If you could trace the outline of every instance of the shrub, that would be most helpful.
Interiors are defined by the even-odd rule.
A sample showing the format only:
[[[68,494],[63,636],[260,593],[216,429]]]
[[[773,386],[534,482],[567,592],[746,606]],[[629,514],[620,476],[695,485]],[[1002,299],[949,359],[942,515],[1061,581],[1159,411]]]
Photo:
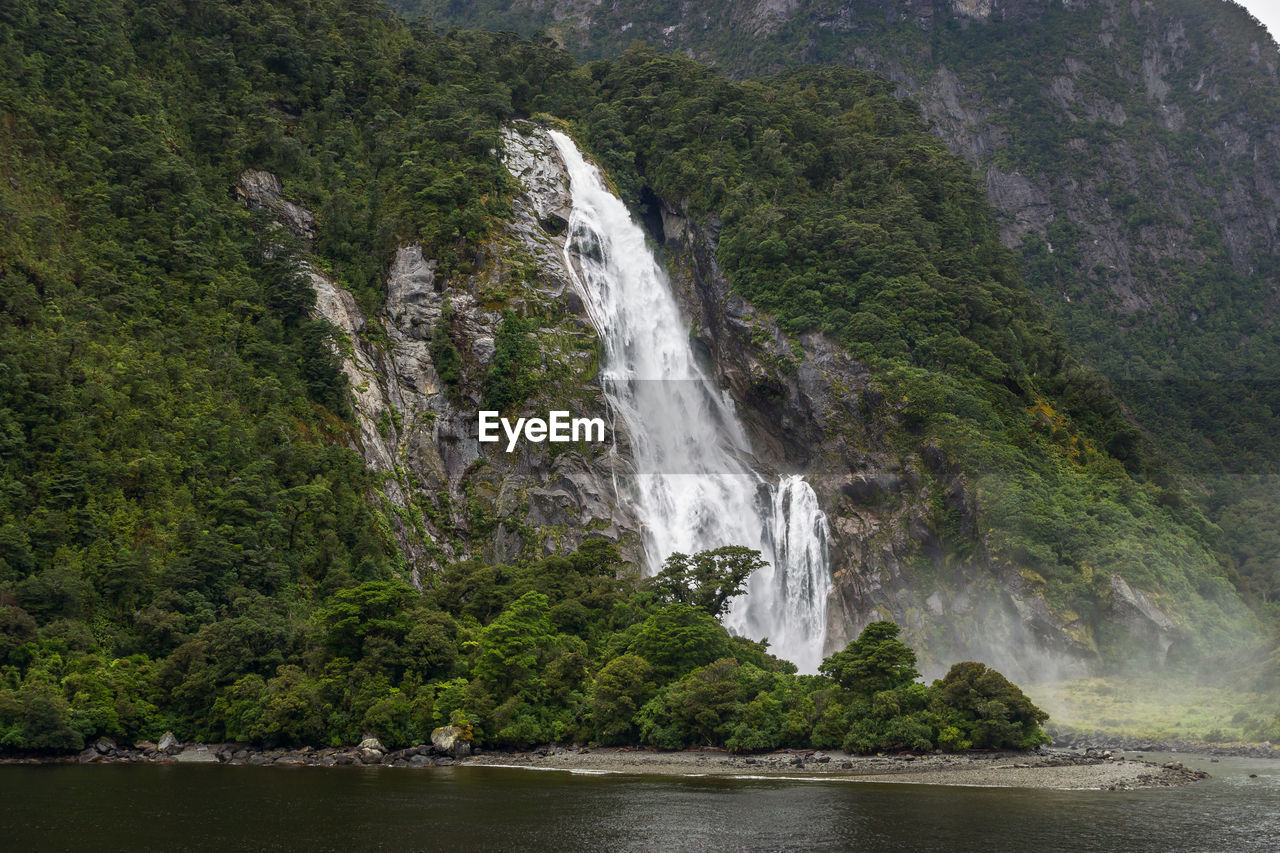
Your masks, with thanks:
[[[959,738],[948,737],[953,744],[961,744],[966,740],[975,748],[1002,748],[1029,749],[1050,742],[1041,725],[1049,715],[1037,707],[1014,685],[997,671],[977,662],[962,662],[954,665],[943,679],[935,682],[936,695],[933,708],[938,715],[961,733]]]

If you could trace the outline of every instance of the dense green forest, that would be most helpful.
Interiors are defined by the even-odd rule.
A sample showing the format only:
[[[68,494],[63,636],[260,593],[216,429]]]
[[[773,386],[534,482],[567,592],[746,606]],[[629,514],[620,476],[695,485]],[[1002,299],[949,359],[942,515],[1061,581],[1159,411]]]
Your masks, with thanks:
[[[577,553],[512,567],[465,563],[450,568],[424,596],[401,580],[370,581],[335,592],[316,607],[309,621],[248,613],[206,625],[161,663],[136,655],[104,665],[93,657],[44,652],[20,690],[0,689],[0,744],[31,749],[78,749],[94,734],[156,737],[167,728],[205,741],[332,745],[353,744],[370,732],[392,748],[425,742],[437,725],[457,725],[474,744],[520,748],[547,742],[645,743],[668,749],[720,744],[736,751],[810,746],[853,750],[904,749],[1030,748],[1048,741],[1039,724],[1047,717],[1002,676],[978,663],[959,664],[931,687],[918,683],[914,652],[897,640],[897,625],[875,622],[847,649],[824,662],[821,676],[796,676],[794,666],[770,656],[762,645],[731,636],[716,619],[726,598],[741,592],[742,548],[694,555],[711,570],[691,575],[674,569],[643,583],[608,544],[594,539]],[[19,647],[8,654],[20,664],[33,650]]]
[[[905,445],[935,440],[978,474],[986,548],[1021,565],[1057,605],[1096,618],[1104,566],[1163,590],[1207,645],[1247,628],[1200,514],[1163,481],[1102,380],[1074,360],[1024,290],[971,175],[876,78],[850,71],[796,73],[757,83],[733,83],[695,64],[642,51],[583,67],[548,42],[410,26],[358,0],[193,3],[60,1],[6,3],[0,14],[0,745],[69,749],[98,734],[292,742],[352,742],[368,729],[394,745],[419,740],[442,721],[471,726],[478,742],[508,745],[579,739],[678,746],[1034,746],[1042,717],[1012,685],[976,664],[964,664],[931,688],[917,683],[913,657],[888,626],[873,627],[815,676],[798,676],[759,645],[733,638],[714,620],[719,606],[679,578],[647,583],[600,543],[558,558],[529,553],[511,566],[461,562],[411,587],[372,476],[352,449],[348,388],[297,261],[306,253],[374,308],[395,246],[417,240],[445,274],[473,271],[492,226],[508,215],[513,183],[495,153],[503,120],[547,113],[569,123],[634,203],[645,187],[723,225],[719,259],[734,285],[793,332],[822,329],[875,368]],[[288,238],[231,193],[245,167],[273,170],[318,217],[311,246]],[[509,312],[500,345],[513,366],[530,359],[531,325]],[[528,391],[518,375],[496,377],[485,392],[506,401]],[[954,530],[946,538],[961,560],[978,535]]]

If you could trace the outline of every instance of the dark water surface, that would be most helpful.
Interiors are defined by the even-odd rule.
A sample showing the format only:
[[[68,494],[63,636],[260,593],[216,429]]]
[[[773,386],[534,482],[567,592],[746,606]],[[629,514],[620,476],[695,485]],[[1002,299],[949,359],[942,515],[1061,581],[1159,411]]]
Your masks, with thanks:
[[[500,768],[312,768],[197,766],[0,766],[0,851],[53,850],[620,850],[666,850],[1187,851],[1280,851],[1280,762],[1228,759],[1216,764],[1180,756],[1187,764],[1211,770],[1216,778],[1180,788],[1130,792],[1036,791],[843,782],[588,775]]]

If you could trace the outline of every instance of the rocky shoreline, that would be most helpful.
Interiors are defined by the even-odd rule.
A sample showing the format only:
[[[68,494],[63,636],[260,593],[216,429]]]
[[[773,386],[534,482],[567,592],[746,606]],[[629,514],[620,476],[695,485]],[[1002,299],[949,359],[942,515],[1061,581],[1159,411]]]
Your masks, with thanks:
[[[0,755],[2,764],[220,764],[234,766],[328,767],[349,766],[419,768],[443,766],[505,767],[601,774],[734,777],[741,778],[842,779],[846,781],[1116,791],[1181,785],[1207,778],[1210,774],[1173,762],[1159,764],[1092,748],[1086,751],[1049,749],[1031,753],[1011,752],[952,754],[883,754],[868,756],[810,750],[786,750],[756,755],[740,755],[714,749],[668,752],[639,748],[599,748],[550,746],[523,752],[490,752],[472,748],[456,730],[446,727],[433,733],[432,743],[388,751],[373,737],[355,746],[322,748],[264,749],[241,743],[181,744],[169,733],[157,743],[118,744],[110,738],[100,738],[77,755]]]
[[[448,726],[434,730],[431,743],[397,750],[388,750],[374,737],[367,737],[355,746],[317,748],[306,746],[295,748],[261,748],[242,743],[183,744],[171,733],[166,733],[159,742],[141,741],[131,744],[120,744],[108,737],[97,738],[89,747],[74,755],[41,755],[0,753],[0,764],[217,764],[259,766],[397,766],[425,767],[457,764],[460,759],[482,752],[472,748],[459,729]]]
[[[588,749],[550,747],[524,753],[494,753],[468,760],[469,764],[592,773],[770,778],[843,779],[847,781],[1082,790],[1129,790],[1180,785],[1208,778],[1210,774],[1173,762],[1162,764],[1105,753],[1089,754],[1073,751],[1043,750],[1035,752],[977,752],[961,754],[879,754],[872,756],[810,750],[784,750],[760,755],[738,755],[715,749],[663,752],[634,748]]]
[[[1174,740],[1162,740],[1146,738],[1118,737],[1099,733],[1056,732],[1054,736],[1053,747],[1057,749],[1078,750],[1092,752],[1108,750],[1139,753],[1154,752],[1198,754],[1226,757],[1280,759],[1280,749],[1269,742],[1257,743],[1213,743],[1198,741]]]

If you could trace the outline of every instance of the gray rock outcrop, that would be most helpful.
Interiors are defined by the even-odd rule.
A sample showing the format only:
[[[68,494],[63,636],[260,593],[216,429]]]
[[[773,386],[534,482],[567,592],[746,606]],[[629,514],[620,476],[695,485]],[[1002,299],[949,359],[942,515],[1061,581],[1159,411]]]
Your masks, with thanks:
[[[158,752],[169,755],[174,755],[182,751],[182,745],[172,732],[165,732],[160,739],[156,747]]]
[[[1147,593],[1133,587],[1119,575],[1112,575],[1110,579],[1111,602],[1109,607],[1111,622],[1126,632],[1131,640],[1135,656],[1146,657],[1149,663],[1159,666],[1165,663],[1171,648],[1177,639],[1178,630],[1173,620],[1158,607]]]
[[[243,173],[236,191],[237,196],[251,209],[264,209],[273,214],[280,223],[304,238],[313,238],[316,234],[314,217],[311,212],[286,200],[283,196],[282,186],[278,177],[270,172],[250,169]]]
[[[457,759],[471,754],[471,743],[465,738],[463,729],[450,725],[434,729],[431,734],[432,749],[439,754],[448,756]]]
[[[716,230],[702,227],[676,206],[666,205],[662,222],[678,297],[694,322],[695,334],[736,401],[763,466],[778,471],[801,471],[812,485],[830,522],[833,583],[828,603],[826,652],[840,650],[873,620],[890,619],[903,627],[906,640],[922,652],[921,668],[929,675],[941,675],[943,663],[966,658],[985,660],[1015,679],[1048,671],[1081,675],[1097,654],[1075,626],[1055,615],[1018,568],[994,560],[981,549],[965,565],[943,564],[943,544],[933,522],[936,495],[957,515],[967,534],[977,540],[977,510],[969,478],[934,444],[908,453],[887,438],[893,419],[868,371],[839,346],[818,334],[804,335],[797,349],[773,322],[733,292],[715,260]],[[934,571],[920,571],[921,564],[936,564]]]
[[[175,755],[175,761],[182,763],[220,763],[217,756],[207,745],[201,744],[188,747]]]
[[[378,738],[368,734],[356,747],[361,750],[368,750],[383,753],[387,752],[385,748]]]
[[[470,556],[505,562],[526,555],[565,553],[590,535],[616,541],[629,557],[639,554],[639,529],[635,518],[613,495],[616,474],[627,469],[628,438],[620,428],[608,444],[554,451],[546,444],[524,446],[517,454],[477,442],[477,412],[505,310],[542,318],[545,327],[536,331],[545,373],[563,377],[559,382],[543,382],[524,408],[531,413],[559,408],[587,417],[608,415],[594,371],[596,339],[573,289],[564,251],[570,203],[567,176],[546,131],[526,121],[503,128],[503,158],[524,189],[512,199],[513,218],[496,226],[494,235],[478,254],[488,260],[472,274],[444,276],[419,244],[407,244],[397,249],[387,276],[385,302],[372,319],[341,283],[310,262],[303,263],[316,295],[315,314],[331,323],[343,339],[337,349],[350,389],[355,418],[352,445],[383,479],[377,494],[417,586],[424,571]],[[286,200],[279,180],[269,173],[249,169],[242,176],[235,192],[250,207],[273,211],[279,224],[307,240],[315,234],[311,212]],[[431,348],[441,326],[462,359],[461,375],[449,383],[438,375]],[[483,506],[487,530],[474,531],[471,505]]]

